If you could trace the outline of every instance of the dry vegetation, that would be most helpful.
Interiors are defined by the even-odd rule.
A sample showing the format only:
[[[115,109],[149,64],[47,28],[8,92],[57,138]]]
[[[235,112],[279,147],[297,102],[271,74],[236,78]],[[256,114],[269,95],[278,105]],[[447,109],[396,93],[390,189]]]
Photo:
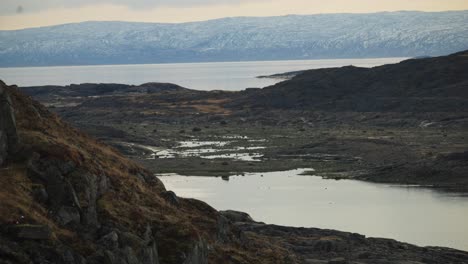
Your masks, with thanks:
[[[15,88],[9,86],[8,91],[12,98],[22,148],[20,157],[7,168],[2,169],[0,179],[2,187],[0,194],[0,222],[8,224],[24,217],[23,224],[37,224],[46,225],[51,228],[56,239],[66,243],[83,254],[92,254],[95,241],[88,241],[70,228],[59,227],[49,216],[44,206],[32,198],[34,185],[28,177],[26,162],[36,152],[43,158],[73,162],[80,169],[96,174],[105,174],[109,178],[112,188],[98,200],[98,210],[99,218],[130,232],[141,235],[149,224],[156,233],[161,263],[180,263],[181,252],[189,252],[195,243],[202,240],[215,247],[210,252],[211,263],[218,263],[222,260],[238,263],[282,263],[278,257],[283,251],[273,250],[271,245],[266,245],[260,240],[252,240],[247,248],[234,240],[221,244],[218,240],[218,221],[219,213],[208,205],[196,200],[179,198],[179,206],[173,206],[160,195],[165,191],[163,184],[156,180],[148,184],[135,175],[150,175],[148,171],[121,155],[115,150],[62,122],[58,116],[47,111],[45,107],[18,92]],[[233,237],[233,233],[227,235]]]

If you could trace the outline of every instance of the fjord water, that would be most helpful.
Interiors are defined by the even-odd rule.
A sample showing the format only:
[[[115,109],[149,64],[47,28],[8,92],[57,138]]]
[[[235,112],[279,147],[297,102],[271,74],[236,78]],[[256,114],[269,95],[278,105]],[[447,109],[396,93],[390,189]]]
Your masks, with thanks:
[[[426,188],[380,184],[349,180],[327,180],[320,177],[299,175],[304,169],[282,172],[252,173],[241,176],[230,177],[228,181],[213,177],[191,177],[176,175],[160,176],[167,189],[172,190],[179,196],[203,200],[218,210],[232,209],[247,212],[256,220],[272,224],[301,227],[314,227],[360,233],[367,236],[391,238],[422,246],[445,246],[468,251],[468,197],[440,192]]]
[[[351,65],[363,67],[370,67],[399,62],[405,58],[379,58],[377,59],[349,59],[315,60],[271,61],[231,62],[195,63],[155,64],[129,65],[76,66],[35,67],[15,68],[0,68],[0,79],[9,84],[15,84],[19,86],[62,85],[85,83],[116,83],[137,85],[149,82],[165,82],[174,83],[189,88],[200,90],[241,90],[246,88],[271,86],[281,80],[275,79],[260,79],[255,77],[262,75],[268,75],[285,72],[309,69],[336,67]]]

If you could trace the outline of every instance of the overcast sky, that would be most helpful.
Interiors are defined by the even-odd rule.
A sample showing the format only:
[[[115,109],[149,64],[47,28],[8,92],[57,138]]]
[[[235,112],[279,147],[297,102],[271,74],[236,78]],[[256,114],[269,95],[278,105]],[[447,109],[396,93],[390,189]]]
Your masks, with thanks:
[[[0,29],[15,29],[94,20],[109,20],[155,22],[182,22],[195,21],[232,16],[270,16],[294,14],[341,13],[363,13],[383,11],[413,10],[426,11],[468,10],[468,0],[19,0],[0,0]]]

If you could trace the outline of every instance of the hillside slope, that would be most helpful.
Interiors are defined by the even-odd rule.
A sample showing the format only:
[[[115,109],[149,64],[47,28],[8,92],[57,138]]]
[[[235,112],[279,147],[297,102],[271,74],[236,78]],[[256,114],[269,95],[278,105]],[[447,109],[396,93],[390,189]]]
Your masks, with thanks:
[[[116,22],[89,22],[10,31],[0,31],[0,66],[88,65],[93,64],[129,64],[208,61],[227,61],[338,58],[435,56],[452,53],[468,48],[468,11],[430,13],[420,12],[390,12],[367,14],[341,14],[295,15],[276,17],[244,17],[228,18],[199,22],[172,24]]]
[[[7,135],[7,143],[2,145],[1,160],[3,165],[0,171],[1,190],[0,195],[0,262],[5,263],[195,263],[218,263],[227,256],[235,259],[240,263],[257,263],[260,259],[266,263],[280,263],[287,251],[268,245],[255,244],[255,250],[241,247],[227,219],[205,203],[190,199],[182,199],[167,191],[159,180],[140,166],[122,156],[115,150],[95,140],[71,127],[38,103],[18,92],[15,87],[8,87],[0,83],[2,99],[11,98],[13,109],[2,100],[2,117],[0,129],[0,136]],[[16,122],[9,122],[5,117],[16,116]]]
[[[296,110],[310,110],[336,112],[352,111],[357,112],[411,112],[415,113],[434,112],[444,112],[448,113],[463,112],[468,112],[468,51],[452,54],[453,55],[432,58],[407,60],[400,63],[387,65],[371,68],[360,68],[352,66],[304,71],[291,79],[263,89],[244,92],[243,98],[232,104],[244,107],[246,103],[253,108],[272,108]]]

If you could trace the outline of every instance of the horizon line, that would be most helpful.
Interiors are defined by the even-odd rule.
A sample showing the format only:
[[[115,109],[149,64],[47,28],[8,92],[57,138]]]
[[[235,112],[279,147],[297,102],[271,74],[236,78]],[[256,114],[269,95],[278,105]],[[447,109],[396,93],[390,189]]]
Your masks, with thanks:
[[[19,31],[24,30],[46,28],[53,27],[86,23],[97,23],[101,22],[114,23],[124,23],[147,24],[176,25],[195,23],[200,23],[219,20],[225,19],[248,18],[275,18],[293,16],[309,16],[332,15],[362,15],[371,14],[394,13],[406,13],[404,12],[413,13],[438,13],[461,12],[467,12],[468,10],[455,10],[433,11],[409,10],[386,11],[370,12],[347,12],[325,13],[298,14],[290,14],[267,16],[229,16],[209,19],[201,20],[197,20],[182,22],[156,22],[141,21],[119,20],[86,20],[74,22],[63,23],[41,26],[20,28],[16,29],[0,29],[0,32],[13,31]]]

